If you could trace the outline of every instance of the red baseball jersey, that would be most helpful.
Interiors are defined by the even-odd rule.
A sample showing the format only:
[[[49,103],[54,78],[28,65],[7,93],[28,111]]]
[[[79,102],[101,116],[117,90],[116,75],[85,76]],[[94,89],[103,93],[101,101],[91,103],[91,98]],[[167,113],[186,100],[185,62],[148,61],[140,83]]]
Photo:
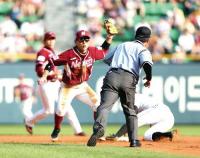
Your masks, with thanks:
[[[58,58],[58,57],[54,52],[52,49],[48,48],[45,48],[45,47],[41,49],[37,54],[35,69],[36,73],[38,77],[42,77],[42,76],[44,72],[45,68],[49,62],[53,63],[52,59],[53,60],[54,60]],[[52,65],[50,74],[47,76],[47,80],[51,81],[55,81],[56,77],[57,79],[56,70],[57,70],[55,66],[53,65]]]
[[[78,53],[78,50],[74,49],[75,48],[71,49],[65,51],[59,55],[59,59],[55,60],[54,63],[54,64],[58,66],[60,65],[64,65],[64,69],[63,74],[62,81],[68,85],[69,86],[71,86],[76,85],[88,80],[92,72],[93,65],[96,60],[100,60],[104,58],[107,52],[107,50],[105,50],[100,47],[89,47],[88,50],[87,54],[83,56]]]
[[[17,85],[14,89],[16,90],[16,88],[19,92],[19,96],[21,101],[23,101],[31,97],[32,97],[33,93],[34,95],[34,91],[33,87],[30,86],[25,84],[21,84]]]

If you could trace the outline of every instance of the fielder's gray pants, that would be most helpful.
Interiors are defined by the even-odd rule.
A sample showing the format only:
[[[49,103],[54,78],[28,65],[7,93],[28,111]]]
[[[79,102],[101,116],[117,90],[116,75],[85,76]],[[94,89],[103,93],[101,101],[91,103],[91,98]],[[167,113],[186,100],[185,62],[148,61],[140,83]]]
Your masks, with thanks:
[[[135,76],[131,73],[121,69],[111,69],[106,75],[104,79],[101,94],[101,100],[100,105],[97,110],[97,117],[93,127],[94,132],[100,128],[105,128],[107,123],[107,119],[109,111],[112,109],[114,103],[120,98],[120,100],[126,120],[127,127],[128,131],[129,141],[131,141],[138,138],[137,130],[138,128],[136,111],[136,107],[134,106],[135,96],[135,90],[137,82],[138,81]]]

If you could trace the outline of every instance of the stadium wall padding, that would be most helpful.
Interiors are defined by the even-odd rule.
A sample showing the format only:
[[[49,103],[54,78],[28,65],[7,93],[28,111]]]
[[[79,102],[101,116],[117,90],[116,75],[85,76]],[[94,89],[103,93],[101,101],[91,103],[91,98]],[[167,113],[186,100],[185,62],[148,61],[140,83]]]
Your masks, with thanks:
[[[175,123],[200,123],[200,78],[199,63],[190,63],[186,64],[153,64],[153,76],[151,88],[145,88],[143,85],[143,80],[144,74],[142,70],[140,79],[138,83],[137,90],[139,92],[145,93],[148,95],[152,95],[160,101],[164,103],[169,106],[173,113],[175,118]],[[23,116],[20,110],[20,105],[14,101],[13,92],[13,88],[18,82],[17,78],[20,73],[25,73],[27,83],[33,85],[36,89],[37,85],[36,80],[37,80],[36,75],[34,69],[34,62],[22,62],[20,63],[5,63],[0,65],[0,123],[23,123]],[[92,75],[89,81],[90,86],[99,94],[103,80],[103,78],[109,67],[102,63],[96,63],[94,66]],[[81,123],[93,123],[93,115],[91,109],[86,105],[78,101],[74,100],[72,104]],[[118,101],[113,107],[111,113],[110,111],[108,122],[111,123],[122,123],[125,121],[121,106]],[[35,112],[41,108],[41,102],[39,96],[36,103],[33,107],[33,112]],[[47,118],[41,121],[41,123],[53,123],[53,116],[48,116]],[[67,120],[65,117],[65,123]],[[58,67],[61,69],[63,67]]]

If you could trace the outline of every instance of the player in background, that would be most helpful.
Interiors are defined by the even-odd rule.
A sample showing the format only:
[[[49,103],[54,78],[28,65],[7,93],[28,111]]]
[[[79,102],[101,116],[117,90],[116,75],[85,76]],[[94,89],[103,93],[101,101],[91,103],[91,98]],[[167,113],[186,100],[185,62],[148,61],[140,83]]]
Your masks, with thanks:
[[[137,93],[135,95],[135,105],[138,109],[138,115],[137,113],[138,119],[138,127],[140,127],[146,125],[150,125],[150,127],[144,134],[144,140],[153,141],[157,141],[163,138],[169,138],[169,140],[172,140],[174,132],[176,132],[175,130],[173,131],[168,131],[173,127],[174,123],[174,117],[171,111],[168,106],[161,102],[159,102],[154,98],[143,94]],[[117,133],[110,136],[106,137],[107,140],[118,140],[118,141],[122,140],[126,140],[128,141],[128,138],[126,139],[123,136],[127,133],[127,129],[126,124],[125,124],[121,126],[121,128],[116,132]]]
[[[31,118],[27,119],[25,123],[26,125],[26,130],[31,134],[33,133],[32,129],[35,124],[46,117],[50,114],[54,114],[55,103],[57,102],[60,85],[59,77],[60,75],[58,70],[55,66],[49,67],[48,68],[48,63],[53,63],[52,59],[53,60],[57,59],[57,56],[54,50],[55,41],[56,37],[55,33],[51,32],[46,32],[44,36],[44,46],[37,54],[37,56],[35,66],[35,70],[38,77],[38,92],[41,99],[43,108],[35,113]],[[76,135],[84,136],[85,134],[82,130],[78,119],[72,107],[69,107],[68,111],[65,114],[67,117],[71,126],[72,126],[74,130]]]
[[[25,82],[24,80],[25,78],[24,74],[20,74],[18,78],[19,82],[19,84],[18,85],[14,87],[14,97],[15,101],[21,103],[20,108],[24,117],[24,120],[28,120],[27,119],[32,117],[33,115],[32,110],[32,106],[36,98],[35,97],[35,92],[34,88],[26,83]]]
[[[104,42],[101,47],[95,47],[89,46],[90,38],[91,37],[89,32],[85,30],[81,30],[76,33],[75,42],[75,46],[72,48],[65,51],[59,55],[59,59],[54,61],[54,64],[58,66],[64,65],[64,69],[63,74],[61,90],[59,96],[59,100],[58,105],[55,116],[55,124],[54,129],[51,135],[52,141],[58,140],[58,136],[61,128],[63,117],[71,108],[71,102],[75,97],[82,102],[90,106],[95,113],[97,108],[98,103],[98,99],[97,95],[94,91],[88,84],[87,82],[91,75],[94,62],[97,60],[100,60],[104,58],[107,52],[112,41],[113,35],[107,32],[107,36]]]

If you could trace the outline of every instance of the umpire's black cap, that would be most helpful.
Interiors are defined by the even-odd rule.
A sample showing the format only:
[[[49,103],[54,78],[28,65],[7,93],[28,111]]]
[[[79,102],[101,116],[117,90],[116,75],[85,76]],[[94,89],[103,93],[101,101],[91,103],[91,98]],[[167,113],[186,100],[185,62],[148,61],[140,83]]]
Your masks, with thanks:
[[[142,40],[149,39],[151,35],[151,31],[148,27],[144,26],[139,27],[136,31],[135,38],[135,39]]]

